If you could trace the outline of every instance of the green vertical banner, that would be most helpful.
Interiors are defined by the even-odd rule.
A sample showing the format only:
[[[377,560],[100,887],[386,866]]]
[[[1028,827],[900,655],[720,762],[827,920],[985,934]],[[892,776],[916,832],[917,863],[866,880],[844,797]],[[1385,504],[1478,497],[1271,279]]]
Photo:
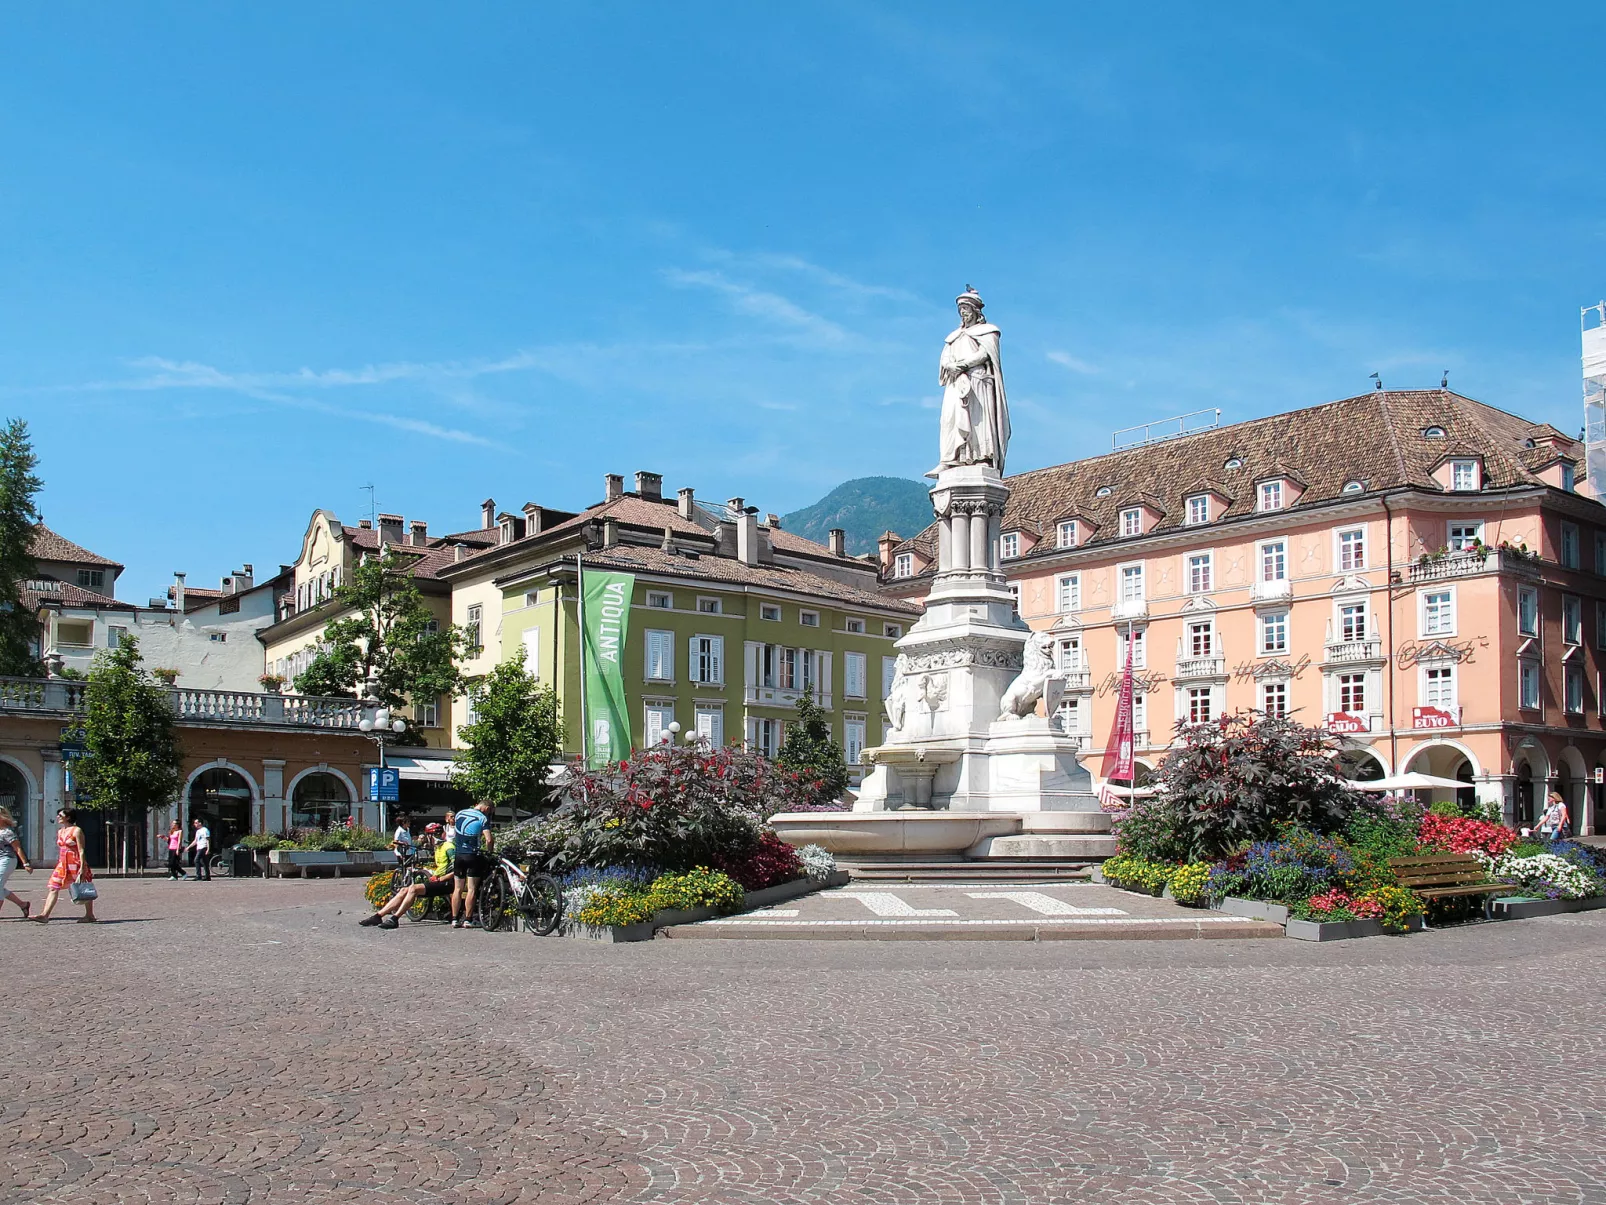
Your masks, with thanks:
[[[592,571],[581,571],[582,625],[584,652],[586,748],[589,765],[594,768],[628,757],[631,746],[629,715],[626,699],[623,661],[634,580],[632,574]]]

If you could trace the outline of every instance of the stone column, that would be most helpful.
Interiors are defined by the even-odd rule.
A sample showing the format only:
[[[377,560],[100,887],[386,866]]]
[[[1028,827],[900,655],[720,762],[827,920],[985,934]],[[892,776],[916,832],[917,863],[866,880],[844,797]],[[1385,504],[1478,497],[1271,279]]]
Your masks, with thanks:
[[[955,504],[950,509],[948,522],[951,526],[952,534],[950,540],[951,559],[949,564],[939,566],[939,571],[958,570],[968,569],[972,565],[971,555],[970,516],[961,504]]]
[[[283,773],[286,762],[282,759],[272,759],[264,758],[262,762],[263,772],[262,801],[259,808],[256,832],[283,832],[287,830],[289,818],[284,793],[284,780]]]
[[[990,571],[995,568],[996,546],[989,538],[992,526],[985,502],[973,502],[968,505],[972,511],[970,519],[970,568]]]

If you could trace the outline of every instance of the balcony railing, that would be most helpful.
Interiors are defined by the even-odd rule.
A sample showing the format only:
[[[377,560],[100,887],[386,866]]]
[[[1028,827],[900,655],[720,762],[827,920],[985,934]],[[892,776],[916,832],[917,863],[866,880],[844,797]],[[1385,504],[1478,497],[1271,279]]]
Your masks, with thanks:
[[[1383,660],[1381,639],[1366,639],[1347,641],[1329,641],[1325,647],[1325,661],[1330,664],[1375,661]]]
[[[1112,604],[1111,613],[1113,619],[1120,620],[1126,620],[1146,618],[1148,614],[1148,606],[1146,598],[1136,599],[1118,599]]]
[[[1272,601],[1290,599],[1292,594],[1291,580],[1286,577],[1272,580],[1257,579],[1252,585],[1252,600],[1257,601]]]
[[[175,687],[168,692],[179,723],[211,723],[356,729],[363,713],[361,705],[353,699],[215,690],[203,690]],[[0,677],[0,712],[82,713],[84,706],[85,683],[71,680]]]
[[[1062,680],[1066,691],[1084,691],[1091,688],[1091,671],[1085,665],[1056,670],[1056,676]]]
[[[1537,576],[1540,571],[1539,557],[1512,552],[1486,548],[1456,551],[1409,565],[1408,581],[1412,584],[1457,578],[1490,572],[1512,572],[1528,576]]]
[[[744,689],[744,702],[748,705],[755,705],[785,707],[794,707],[797,701],[805,692],[805,688],[782,688],[770,686],[749,684]],[[832,705],[831,694],[815,691],[815,701],[822,709],[830,710]]]
[[[1219,677],[1226,676],[1226,659],[1223,653],[1198,656],[1179,656],[1176,663],[1175,675],[1176,679],[1189,679]]]

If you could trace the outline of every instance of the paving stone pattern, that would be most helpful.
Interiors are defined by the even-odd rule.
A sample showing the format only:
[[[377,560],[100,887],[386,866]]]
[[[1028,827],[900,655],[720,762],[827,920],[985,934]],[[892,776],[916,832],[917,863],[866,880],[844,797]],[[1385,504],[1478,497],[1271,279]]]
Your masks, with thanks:
[[[491,1202],[996,1203],[1454,1202],[1458,1205],[1606,1205],[1601,1027],[1603,914],[1592,913],[1326,946],[1288,941],[986,942],[660,941],[627,947],[405,924],[395,933],[357,928],[360,884],[354,881],[172,883],[103,881],[103,926],[0,924],[7,1081],[0,1098],[0,1201],[46,1205],[87,1202],[486,1205]]]

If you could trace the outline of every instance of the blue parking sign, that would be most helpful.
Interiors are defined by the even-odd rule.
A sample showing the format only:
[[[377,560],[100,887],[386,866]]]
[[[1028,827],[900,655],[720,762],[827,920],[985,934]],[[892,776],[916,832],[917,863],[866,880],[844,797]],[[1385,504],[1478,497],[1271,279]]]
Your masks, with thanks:
[[[370,801],[395,802],[399,800],[399,787],[400,775],[398,769],[391,767],[371,767],[368,771],[368,797]]]

